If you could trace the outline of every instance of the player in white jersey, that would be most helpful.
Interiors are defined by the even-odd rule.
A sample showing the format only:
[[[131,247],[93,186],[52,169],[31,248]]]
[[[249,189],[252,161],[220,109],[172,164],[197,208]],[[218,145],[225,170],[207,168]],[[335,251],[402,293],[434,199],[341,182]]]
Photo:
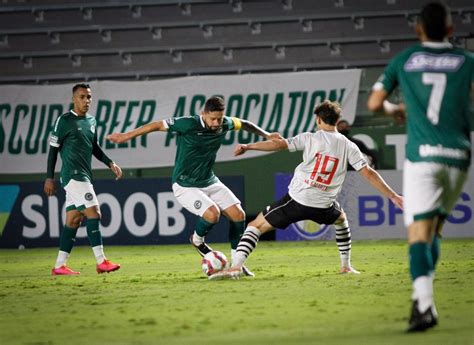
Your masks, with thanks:
[[[336,124],[341,115],[341,109],[338,103],[327,100],[315,107],[316,122],[318,129],[316,133],[303,133],[288,139],[277,139],[245,145],[237,145],[233,154],[240,155],[249,150],[270,151],[279,151],[288,149],[290,152],[303,151],[303,162],[296,167],[294,176],[289,186],[289,192],[282,198],[269,206],[258,215],[256,219],[249,223],[237,247],[237,253],[230,269],[215,273],[209,279],[230,278],[242,276],[242,265],[255,248],[261,235],[277,228],[286,228],[289,224],[303,220],[312,220],[320,224],[334,224],[336,232],[336,237],[341,259],[340,273],[360,273],[352,267],[350,262],[351,244],[351,233],[346,215],[336,200],[345,178],[349,164],[380,192],[394,203],[398,208],[403,208],[403,200],[383,179],[375,170],[370,167],[357,146],[337,131]]]

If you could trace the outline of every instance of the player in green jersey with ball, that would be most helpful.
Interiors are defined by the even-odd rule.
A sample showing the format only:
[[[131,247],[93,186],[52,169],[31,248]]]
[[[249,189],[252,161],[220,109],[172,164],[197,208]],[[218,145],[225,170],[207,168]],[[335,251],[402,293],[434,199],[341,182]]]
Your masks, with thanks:
[[[169,118],[165,120],[152,122],[125,133],[115,133],[108,135],[107,139],[115,143],[122,143],[142,135],[157,131],[171,131],[177,133],[177,150],[172,178],[172,186],[174,194],[179,203],[186,209],[199,217],[195,230],[190,240],[202,257],[212,250],[205,242],[205,236],[220,219],[221,213],[230,220],[229,239],[231,246],[231,258],[235,257],[238,243],[245,229],[245,213],[237,197],[217,178],[212,170],[216,159],[216,155],[227,132],[241,129],[261,136],[267,139],[280,138],[279,133],[268,133],[251,122],[233,117],[224,116],[225,104],[223,98],[214,96],[208,99],[200,115]],[[248,276],[254,276],[245,266],[242,271]]]

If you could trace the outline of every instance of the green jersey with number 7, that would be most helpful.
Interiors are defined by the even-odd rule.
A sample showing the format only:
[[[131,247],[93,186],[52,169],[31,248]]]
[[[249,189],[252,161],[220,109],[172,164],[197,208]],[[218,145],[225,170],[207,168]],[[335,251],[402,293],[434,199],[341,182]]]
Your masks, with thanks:
[[[424,161],[441,163],[460,168],[469,168],[471,156],[470,131],[472,124],[472,114],[470,110],[470,89],[474,74],[474,58],[472,54],[462,49],[454,48],[447,42],[424,42],[411,47],[397,55],[390,63],[374,86],[374,90],[384,89],[389,95],[398,84],[403,91],[404,101],[406,105],[408,138],[406,150],[406,156],[409,161],[416,162]]]

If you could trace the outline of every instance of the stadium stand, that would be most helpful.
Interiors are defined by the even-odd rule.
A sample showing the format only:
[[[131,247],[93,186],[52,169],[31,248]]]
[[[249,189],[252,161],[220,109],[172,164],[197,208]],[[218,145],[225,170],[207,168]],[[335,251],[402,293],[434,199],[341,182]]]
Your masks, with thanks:
[[[275,72],[343,68],[364,68],[357,114],[366,116],[365,101],[371,85],[383,67],[393,55],[416,41],[413,29],[418,9],[424,1],[398,0],[324,0],[316,2],[311,0],[242,1],[238,0],[134,1],[113,0],[109,1],[89,1],[4,0],[0,12],[0,84],[37,83],[43,84],[81,80],[142,80],[179,76],[209,74]],[[455,25],[454,43],[463,47],[472,47],[474,27],[472,21],[474,6],[471,0],[454,0],[446,2],[451,8]]]

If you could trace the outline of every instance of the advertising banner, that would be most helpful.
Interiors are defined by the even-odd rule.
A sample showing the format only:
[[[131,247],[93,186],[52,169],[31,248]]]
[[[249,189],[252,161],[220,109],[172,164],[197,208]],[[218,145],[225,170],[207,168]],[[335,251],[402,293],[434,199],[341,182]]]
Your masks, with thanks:
[[[94,188],[101,206],[102,219],[101,230],[105,245],[115,244],[120,245],[167,244],[189,243],[189,238],[193,231],[197,217],[187,211],[178,203],[173,194],[169,177],[156,179],[102,180],[94,182]],[[65,221],[64,192],[60,187],[55,196],[48,198],[43,191],[43,183],[37,182],[0,184],[0,248],[17,248],[21,245],[27,248],[58,246],[60,233]],[[224,216],[205,239],[208,243],[228,241],[228,220]],[[232,190],[239,200],[244,201],[244,183],[242,175],[234,177],[224,177],[219,179]],[[76,245],[88,244],[85,223],[78,231]]]
[[[403,220],[403,211],[399,209],[391,202],[377,191],[356,172],[349,171],[338,198],[338,200],[348,217],[353,239],[406,239],[406,230]],[[443,237],[450,238],[474,237],[473,217],[474,203],[474,181],[471,174],[459,199],[443,229]],[[302,221],[291,225],[285,229],[276,229],[276,240],[327,240],[336,238],[333,225],[320,225],[310,221]],[[402,171],[378,171],[391,187],[398,193],[402,193]],[[275,197],[279,198],[287,193],[289,183],[293,175],[288,174],[276,174],[275,179]]]
[[[344,70],[222,76],[200,76],[151,81],[122,82],[118,81],[100,81],[90,83],[93,97],[90,112],[97,119],[97,131],[99,143],[107,154],[123,168],[165,167],[173,165],[176,149],[176,135],[172,133],[155,133],[121,144],[113,144],[104,138],[114,132],[125,132],[150,122],[172,117],[199,114],[207,98],[218,94],[226,99],[226,115],[249,120],[271,132],[276,131],[287,137],[313,129],[315,123],[313,114],[314,106],[327,98],[341,103],[345,119],[352,123],[355,116],[361,70]],[[16,85],[0,86],[0,174],[21,173],[36,173],[44,171],[48,152],[48,138],[57,117],[70,109],[72,84],[62,85]],[[228,133],[222,147],[218,153],[217,162],[242,159],[233,157],[232,150],[235,144],[252,142],[259,139],[254,134],[241,131]],[[246,159],[267,153],[252,151]],[[93,168],[105,168],[101,162],[94,161]]]

